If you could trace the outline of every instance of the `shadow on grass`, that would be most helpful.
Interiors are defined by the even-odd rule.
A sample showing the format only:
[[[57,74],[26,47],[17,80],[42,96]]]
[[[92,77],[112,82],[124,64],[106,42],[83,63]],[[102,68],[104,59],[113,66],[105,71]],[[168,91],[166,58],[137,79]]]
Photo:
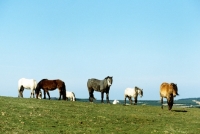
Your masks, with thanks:
[[[177,112],[188,112],[185,110],[172,110],[170,111]]]

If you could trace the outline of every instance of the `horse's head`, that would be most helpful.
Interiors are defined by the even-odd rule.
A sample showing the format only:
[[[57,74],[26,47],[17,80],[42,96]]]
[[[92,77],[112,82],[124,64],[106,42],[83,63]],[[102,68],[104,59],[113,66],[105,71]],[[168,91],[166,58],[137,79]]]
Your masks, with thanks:
[[[37,99],[39,98],[37,97],[41,94],[38,94],[41,92],[40,89],[39,83],[38,83],[35,90],[36,98]]]
[[[39,99],[42,99],[42,93],[40,89],[38,96]]]
[[[140,89],[139,88],[138,93],[140,96],[141,98],[143,95],[143,89]]]
[[[170,86],[172,86],[173,90],[173,96],[176,97],[176,95],[180,95],[178,93],[178,89],[177,84],[171,83]]]
[[[112,77],[113,79],[113,77],[108,76],[104,79],[106,79],[108,87],[110,87],[112,85],[113,81]]]

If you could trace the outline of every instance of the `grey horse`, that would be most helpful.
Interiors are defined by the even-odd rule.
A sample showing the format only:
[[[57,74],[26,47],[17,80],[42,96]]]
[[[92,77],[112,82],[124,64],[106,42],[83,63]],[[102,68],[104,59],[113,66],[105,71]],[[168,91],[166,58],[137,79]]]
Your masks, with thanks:
[[[95,100],[93,92],[95,91],[100,92],[101,92],[101,103],[103,103],[104,93],[106,93],[107,104],[108,103],[110,103],[109,98],[109,94],[110,86],[112,85],[113,81],[112,77],[108,76],[102,80],[94,79],[95,78],[89,79],[88,78],[87,84],[89,95],[89,101],[92,102],[93,102],[94,98]]]

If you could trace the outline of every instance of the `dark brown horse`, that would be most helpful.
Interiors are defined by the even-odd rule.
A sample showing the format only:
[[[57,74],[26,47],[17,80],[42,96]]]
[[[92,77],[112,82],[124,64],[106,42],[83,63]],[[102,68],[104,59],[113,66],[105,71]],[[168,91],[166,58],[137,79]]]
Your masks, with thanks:
[[[176,95],[180,95],[178,93],[178,89],[176,84],[172,83],[165,83],[165,82],[161,84],[160,89],[161,106],[162,110],[163,108],[163,97],[166,98],[167,98],[168,108],[168,110],[171,110],[174,102],[174,97],[176,97]]]
[[[61,99],[61,95],[63,96],[63,100],[66,100],[66,89],[65,84],[62,80],[56,79],[58,80],[54,80],[42,79],[37,85],[37,86],[35,90],[36,97],[38,100],[38,97],[40,89],[43,89],[44,93],[44,99],[46,99],[46,92],[49,98],[50,101],[50,96],[49,91],[56,90],[54,89],[58,88],[60,94],[59,96],[59,100]]]

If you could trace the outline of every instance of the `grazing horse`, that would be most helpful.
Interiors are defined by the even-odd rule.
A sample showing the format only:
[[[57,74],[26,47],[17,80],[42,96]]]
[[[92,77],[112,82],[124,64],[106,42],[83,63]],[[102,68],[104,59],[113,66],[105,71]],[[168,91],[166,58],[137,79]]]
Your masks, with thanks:
[[[110,86],[111,86],[113,81],[112,77],[107,76],[107,77],[103,79],[105,80],[100,80],[92,78],[93,79],[88,79],[87,84],[87,86],[89,94],[89,101],[92,102],[93,102],[94,98],[95,100],[93,92],[96,91],[101,92],[101,103],[103,103],[104,93],[106,93],[107,104],[108,103],[110,103],[109,98],[109,94]]]
[[[31,91],[30,99],[32,96],[32,98],[36,97],[34,95],[34,91],[36,88],[37,84],[36,80],[32,79],[21,78],[20,80],[19,78],[18,85],[18,94],[19,92],[18,97],[22,97],[23,99],[23,93],[24,89],[30,89]]]
[[[54,80],[42,79],[37,85],[37,86],[35,90],[37,100],[38,98],[38,97],[40,89],[43,89],[44,93],[44,99],[46,99],[46,92],[49,98],[50,101],[50,96],[49,91],[55,90],[57,87],[59,91],[60,96],[59,94],[59,101],[61,98],[61,94],[63,98],[63,100],[66,100],[66,89],[65,84],[62,80],[56,79],[58,80]]]
[[[75,94],[72,92],[66,91],[66,95],[67,101],[69,97],[71,101],[76,101]]]
[[[126,98],[127,96],[130,102],[131,105],[132,103],[132,98],[133,96],[135,101],[134,105],[137,105],[137,98],[139,93],[140,97],[144,96],[143,95],[143,89],[141,89],[137,87],[133,88],[126,88],[125,91],[124,96],[125,94],[125,106],[126,104]]]
[[[166,98],[167,100],[168,106],[168,110],[171,110],[173,105],[174,99],[175,96],[176,98],[176,95],[180,95],[178,93],[178,89],[176,84],[172,83],[165,83],[165,82],[161,84],[160,89],[161,106],[162,110],[163,108],[163,98]]]

